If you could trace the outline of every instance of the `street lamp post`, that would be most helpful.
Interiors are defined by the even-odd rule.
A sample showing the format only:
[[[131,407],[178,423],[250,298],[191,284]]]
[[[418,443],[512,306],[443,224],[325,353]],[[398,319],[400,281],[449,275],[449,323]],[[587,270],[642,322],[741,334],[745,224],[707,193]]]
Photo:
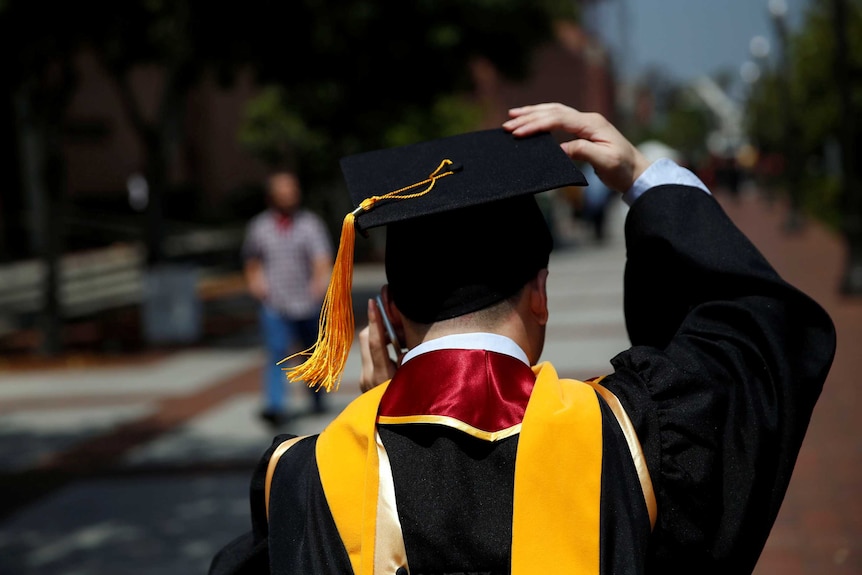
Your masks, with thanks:
[[[779,47],[778,77],[780,84],[780,93],[784,133],[785,184],[789,202],[789,213],[782,227],[786,232],[793,233],[800,231],[804,225],[801,207],[801,182],[804,172],[804,162],[799,147],[799,132],[794,112],[792,108],[791,87],[788,32],[786,19],[787,5],[785,0],[769,0],[768,8],[774,24]]]
[[[862,295],[862,196],[856,179],[854,141],[856,129],[850,96],[847,31],[846,26],[846,4],[844,0],[833,0],[832,5],[836,43],[835,50],[835,71],[839,95],[840,117],[842,223],[842,229],[847,245],[847,256],[844,275],[842,279],[841,290],[846,295]]]

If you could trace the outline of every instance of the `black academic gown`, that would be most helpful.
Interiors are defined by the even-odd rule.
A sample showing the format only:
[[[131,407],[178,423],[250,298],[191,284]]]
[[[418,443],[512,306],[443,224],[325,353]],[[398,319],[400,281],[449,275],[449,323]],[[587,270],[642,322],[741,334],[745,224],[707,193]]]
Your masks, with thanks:
[[[631,206],[626,223],[625,315],[632,346],[612,359],[613,372],[600,382],[618,397],[636,430],[648,466],[658,508],[656,526],[650,530],[642,489],[618,424],[605,402],[601,402],[603,435],[601,497],[600,574],[673,573],[748,573],[753,570],[782,502],[811,414],[834,356],[835,334],[831,319],[814,301],[783,281],[710,196],[695,188],[671,185],[650,189]],[[390,459],[406,549],[412,573],[506,573],[511,542],[512,478],[518,435],[490,444],[448,427],[429,425],[380,426],[379,431]],[[252,531],[227,545],[214,559],[210,573],[352,573],[323,492],[314,456],[316,436],[301,440],[280,459],[273,482],[269,522],[264,511],[263,486],[270,454],[287,436],[279,436],[263,458],[251,482]]]

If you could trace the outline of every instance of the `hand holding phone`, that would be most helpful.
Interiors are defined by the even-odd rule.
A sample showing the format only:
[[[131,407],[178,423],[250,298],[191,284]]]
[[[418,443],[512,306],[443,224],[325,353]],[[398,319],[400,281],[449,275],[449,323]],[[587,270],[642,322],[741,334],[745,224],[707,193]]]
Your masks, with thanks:
[[[403,356],[404,351],[386,311],[382,299],[379,295],[374,301],[368,300],[369,325],[365,326],[359,333],[359,338],[361,361],[361,369],[359,382],[361,391],[365,392],[392,378]],[[389,349],[390,344],[394,349],[394,358]]]
[[[381,295],[377,295],[376,300],[377,306],[384,324],[389,340],[397,353],[400,353],[404,349],[400,342],[384,306]]]

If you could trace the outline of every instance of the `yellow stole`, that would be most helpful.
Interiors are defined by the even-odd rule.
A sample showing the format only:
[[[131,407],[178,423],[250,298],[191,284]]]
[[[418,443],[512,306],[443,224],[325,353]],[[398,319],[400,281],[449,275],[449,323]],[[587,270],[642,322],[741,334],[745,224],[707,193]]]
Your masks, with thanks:
[[[565,571],[574,574],[599,574],[599,524],[602,446],[600,409],[594,388],[582,382],[560,379],[548,362],[534,368],[537,380],[525,413],[519,440],[515,473],[512,553],[512,575]],[[360,396],[331,423],[317,440],[316,455],[324,492],[355,573],[361,575],[395,571],[406,564],[406,557],[393,560],[375,556],[385,551],[380,548],[378,520],[381,457],[376,432],[376,413],[388,382]],[[400,556],[402,547],[394,552]]]
[[[562,571],[576,575],[599,574],[602,446],[602,420],[596,391],[606,399],[623,429],[640,477],[651,524],[656,522],[656,506],[650,478],[632,425],[616,397],[596,381],[584,382],[560,378],[549,362],[532,368],[537,377],[521,426],[515,469],[511,571],[512,575],[525,575]],[[355,573],[359,575],[391,573],[408,564],[398,518],[388,458],[376,430],[378,408],[389,381],[356,398],[320,435],[316,447],[316,457],[324,493]],[[300,437],[280,445],[271,458],[266,481],[266,503],[268,508],[270,485],[278,460]]]

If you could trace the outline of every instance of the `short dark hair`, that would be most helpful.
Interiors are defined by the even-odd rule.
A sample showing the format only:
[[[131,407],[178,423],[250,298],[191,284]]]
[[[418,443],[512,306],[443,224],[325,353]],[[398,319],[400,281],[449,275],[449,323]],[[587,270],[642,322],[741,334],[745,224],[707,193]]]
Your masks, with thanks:
[[[425,216],[387,225],[385,268],[391,296],[401,312],[414,322],[426,324],[453,318],[489,307],[517,293],[542,269],[547,267],[553,242],[550,230],[534,196],[522,196],[483,205]]]

